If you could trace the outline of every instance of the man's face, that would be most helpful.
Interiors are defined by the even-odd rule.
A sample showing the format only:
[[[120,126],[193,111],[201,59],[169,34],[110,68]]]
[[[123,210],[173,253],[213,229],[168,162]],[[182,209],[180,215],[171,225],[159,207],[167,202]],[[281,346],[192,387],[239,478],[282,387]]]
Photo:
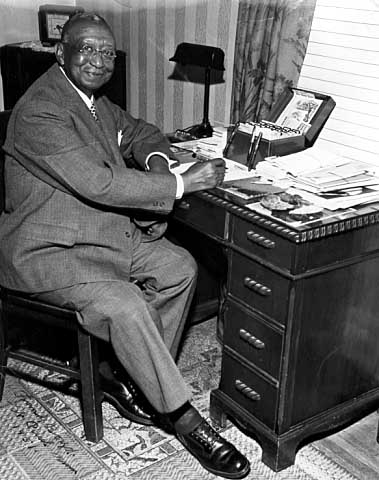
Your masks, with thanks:
[[[115,51],[115,42],[112,34],[106,26],[93,23],[93,22],[84,21],[74,26],[70,32],[68,41],[57,45],[56,54],[59,63],[64,69],[69,79],[82,91],[89,97],[102,86],[109,81],[113,73],[114,67],[114,58],[106,55]]]

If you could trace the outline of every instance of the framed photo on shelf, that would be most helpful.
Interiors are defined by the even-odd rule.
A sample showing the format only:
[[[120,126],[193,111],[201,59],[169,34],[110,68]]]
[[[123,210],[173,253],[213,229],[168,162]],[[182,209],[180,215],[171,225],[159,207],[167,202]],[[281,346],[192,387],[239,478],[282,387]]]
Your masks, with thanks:
[[[84,12],[84,8],[77,6],[54,5],[46,4],[39,7],[38,15],[39,27],[39,34],[40,40],[43,46],[52,46],[60,40],[63,26],[71,16],[79,12]]]

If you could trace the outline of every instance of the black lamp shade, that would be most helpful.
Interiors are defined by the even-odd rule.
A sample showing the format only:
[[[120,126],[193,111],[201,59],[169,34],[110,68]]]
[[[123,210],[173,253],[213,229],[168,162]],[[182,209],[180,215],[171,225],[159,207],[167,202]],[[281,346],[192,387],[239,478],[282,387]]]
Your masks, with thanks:
[[[222,49],[215,47],[184,42],[179,44],[176,49],[174,56],[168,60],[174,61],[184,69],[187,68],[198,69],[199,67],[204,70],[204,93],[203,120],[201,124],[195,125],[182,131],[188,136],[192,138],[200,138],[212,136],[213,130],[208,118],[209,102],[209,92],[211,81],[211,72],[221,74],[225,70],[224,65],[224,53]],[[184,79],[191,81],[190,75],[185,75]],[[170,78],[176,78],[174,75]],[[221,83],[219,81],[212,83]]]
[[[184,65],[188,64],[223,71],[225,70],[224,65],[224,53],[222,49],[215,47],[184,42],[177,46],[174,56],[169,59],[170,60]]]

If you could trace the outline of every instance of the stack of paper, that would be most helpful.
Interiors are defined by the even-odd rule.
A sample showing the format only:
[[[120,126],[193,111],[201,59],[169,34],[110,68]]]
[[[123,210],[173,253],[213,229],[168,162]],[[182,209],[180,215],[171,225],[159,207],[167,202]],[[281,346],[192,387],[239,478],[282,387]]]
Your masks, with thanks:
[[[351,161],[340,165],[322,168],[298,176],[293,180],[298,186],[310,192],[319,193],[346,190],[352,188],[360,187],[377,184],[379,183],[379,178],[368,170],[366,165],[356,162]]]
[[[183,142],[173,143],[173,147],[180,149],[189,150],[196,154],[198,157],[213,158],[223,157],[223,150],[225,146],[227,138],[227,132],[226,128],[221,128],[215,127],[213,131],[212,137],[207,137],[199,139],[187,141]]]
[[[296,177],[323,169],[345,164],[348,159],[315,146],[314,146],[305,150],[295,153],[279,157],[269,157],[265,159],[265,161],[258,163],[256,169],[257,173],[261,173],[268,177],[275,179],[285,178],[289,175]]]

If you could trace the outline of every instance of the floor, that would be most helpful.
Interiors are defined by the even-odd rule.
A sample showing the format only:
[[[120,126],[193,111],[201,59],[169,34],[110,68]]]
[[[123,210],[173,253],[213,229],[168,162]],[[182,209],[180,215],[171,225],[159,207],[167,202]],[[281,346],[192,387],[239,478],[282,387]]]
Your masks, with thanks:
[[[379,445],[376,441],[379,415],[375,412],[345,429],[332,435],[327,436],[321,440],[312,443],[315,446],[335,461],[339,465],[344,468],[350,473],[361,480],[379,480]]]
[[[315,447],[358,480],[379,480],[379,445],[376,440],[379,415],[375,412],[360,421],[336,433],[328,435],[323,438],[312,443]],[[201,392],[215,388],[220,367],[220,357],[219,346],[215,340],[215,331],[216,325],[214,320],[200,325],[194,330],[197,332],[188,348],[191,353],[188,357],[188,362],[184,356],[181,362],[181,367],[189,382],[201,401],[202,396]],[[194,368],[193,361],[194,357],[198,359]],[[210,334],[207,324],[211,327],[212,332]],[[13,480],[10,476],[6,479]]]

